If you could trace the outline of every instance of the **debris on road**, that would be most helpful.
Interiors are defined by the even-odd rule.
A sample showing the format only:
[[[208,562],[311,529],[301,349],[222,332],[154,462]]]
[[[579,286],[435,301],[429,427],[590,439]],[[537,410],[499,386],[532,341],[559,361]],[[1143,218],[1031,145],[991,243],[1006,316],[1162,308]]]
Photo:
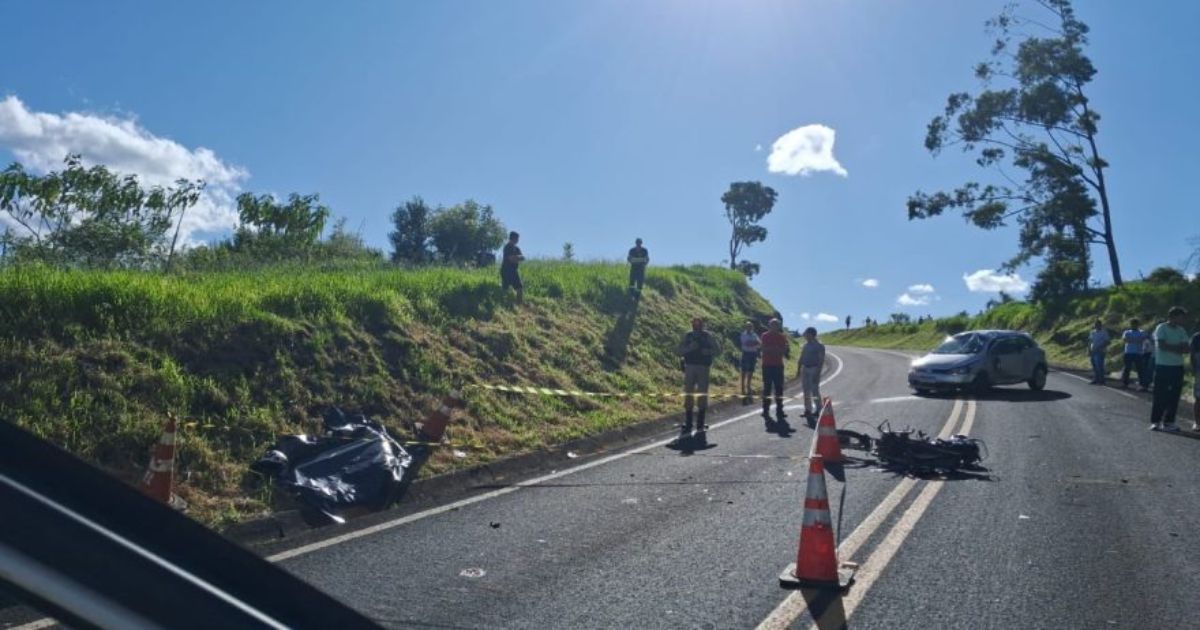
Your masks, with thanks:
[[[885,420],[877,427],[881,436],[877,438],[865,434],[843,429],[838,430],[838,440],[845,446],[872,452],[885,464],[914,471],[930,471],[937,470],[954,471],[960,468],[974,468],[986,458],[986,447],[981,440],[963,435],[954,435],[950,439],[927,438],[923,432],[910,429],[895,432],[891,429],[889,421]]]

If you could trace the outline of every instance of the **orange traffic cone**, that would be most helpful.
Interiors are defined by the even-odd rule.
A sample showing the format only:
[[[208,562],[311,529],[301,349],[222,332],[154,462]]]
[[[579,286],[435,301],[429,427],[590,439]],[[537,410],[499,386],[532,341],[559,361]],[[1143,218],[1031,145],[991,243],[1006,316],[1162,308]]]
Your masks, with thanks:
[[[442,399],[440,406],[428,415],[424,422],[417,424],[420,439],[432,442],[441,442],[446,428],[454,409],[464,407],[464,402],[458,391],[452,391]]]
[[[798,547],[797,561],[789,565],[779,577],[781,587],[788,588],[806,587],[825,588],[846,588],[853,579],[853,565],[847,564],[839,569],[824,474],[823,456],[815,455],[810,458],[810,469],[804,506],[804,513]]]
[[[840,448],[831,399],[827,397],[823,399],[823,405],[810,455],[820,455],[826,463],[833,464],[843,463],[844,459]]]
[[[168,418],[162,435],[159,441],[155,446],[146,472],[139,486],[142,491],[149,496],[163,503],[179,509],[185,508],[185,503],[173,494],[175,448],[177,421],[174,414],[168,413]]]

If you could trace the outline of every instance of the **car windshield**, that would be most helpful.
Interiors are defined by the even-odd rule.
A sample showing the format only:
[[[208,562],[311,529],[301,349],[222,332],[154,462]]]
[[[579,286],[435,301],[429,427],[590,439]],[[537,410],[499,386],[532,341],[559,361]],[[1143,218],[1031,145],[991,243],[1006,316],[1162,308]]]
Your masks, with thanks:
[[[950,336],[932,352],[935,354],[976,354],[982,351],[984,347],[984,342],[980,335],[972,333]]]

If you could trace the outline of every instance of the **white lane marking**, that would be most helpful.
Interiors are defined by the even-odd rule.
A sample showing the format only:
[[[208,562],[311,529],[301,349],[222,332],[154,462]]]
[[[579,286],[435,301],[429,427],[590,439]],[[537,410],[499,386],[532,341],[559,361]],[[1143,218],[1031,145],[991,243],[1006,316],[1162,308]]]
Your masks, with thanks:
[[[27,623],[10,629],[11,630],[39,630],[59,624],[56,620],[48,618],[44,618],[42,619]]]
[[[268,561],[277,562],[302,555],[341,543],[377,533],[476,503],[506,495],[526,487],[535,486],[539,484],[623,459],[632,455],[669,444],[675,438],[669,438],[638,447],[594,461],[495,490],[365,528],[281,552],[267,557]],[[711,425],[709,430],[714,430],[750,417],[760,415],[761,411],[752,411]],[[824,385],[835,379],[843,370],[844,362],[837,354],[829,353],[838,363],[837,369],[819,384]]]
[[[918,479],[906,476],[873,511],[855,529],[838,547],[838,557],[844,561],[850,559],[867,539],[883,524],[916,484]],[[794,591],[769,614],[758,626],[758,630],[779,629],[787,628],[807,611],[807,603],[801,591]],[[955,405],[938,435],[950,435],[957,422],[963,407],[963,399],[955,399]]]
[[[855,577],[856,583],[843,599],[844,620],[849,620],[866,595],[893,558],[934,499],[945,485],[943,480],[930,480],[893,528],[888,533],[868,558]],[[973,400],[968,402],[966,414],[960,433],[967,434],[974,422],[976,404]]]
[[[1104,389],[1125,397],[1136,400],[1141,400],[1140,398],[1127,392],[1110,388],[1106,386],[1102,386]],[[1073,378],[1089,384],[1091,384],[1090,380],[1084,377],[1069,372],[1057,371],[1057,369],[1054,373],[1059,374]]]
[[[912,395],[902,395],[904,396],[899,396],[880,398],[872,399],[867,401],[868,404],[872,404],[896,402],[919,400],[923,400],[926,399]]]

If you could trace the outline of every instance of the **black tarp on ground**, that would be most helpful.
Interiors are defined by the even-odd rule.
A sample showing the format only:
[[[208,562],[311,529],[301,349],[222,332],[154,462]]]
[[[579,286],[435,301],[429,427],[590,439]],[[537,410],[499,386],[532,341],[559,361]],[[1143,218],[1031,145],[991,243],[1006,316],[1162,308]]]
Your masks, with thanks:
[[[303,505],[316,510],[336,521],[343,522],[336,512],[347,507],[362,506],[377,508],[385,506],[402,483],[412,460],[411,455],[379,424],[361,415],[347,415],[335,406],[324,414],[325,433],[320,436],[294,435],[280,437],[275,446],[250,467],[256,472],[274,478],[277,484]]]

